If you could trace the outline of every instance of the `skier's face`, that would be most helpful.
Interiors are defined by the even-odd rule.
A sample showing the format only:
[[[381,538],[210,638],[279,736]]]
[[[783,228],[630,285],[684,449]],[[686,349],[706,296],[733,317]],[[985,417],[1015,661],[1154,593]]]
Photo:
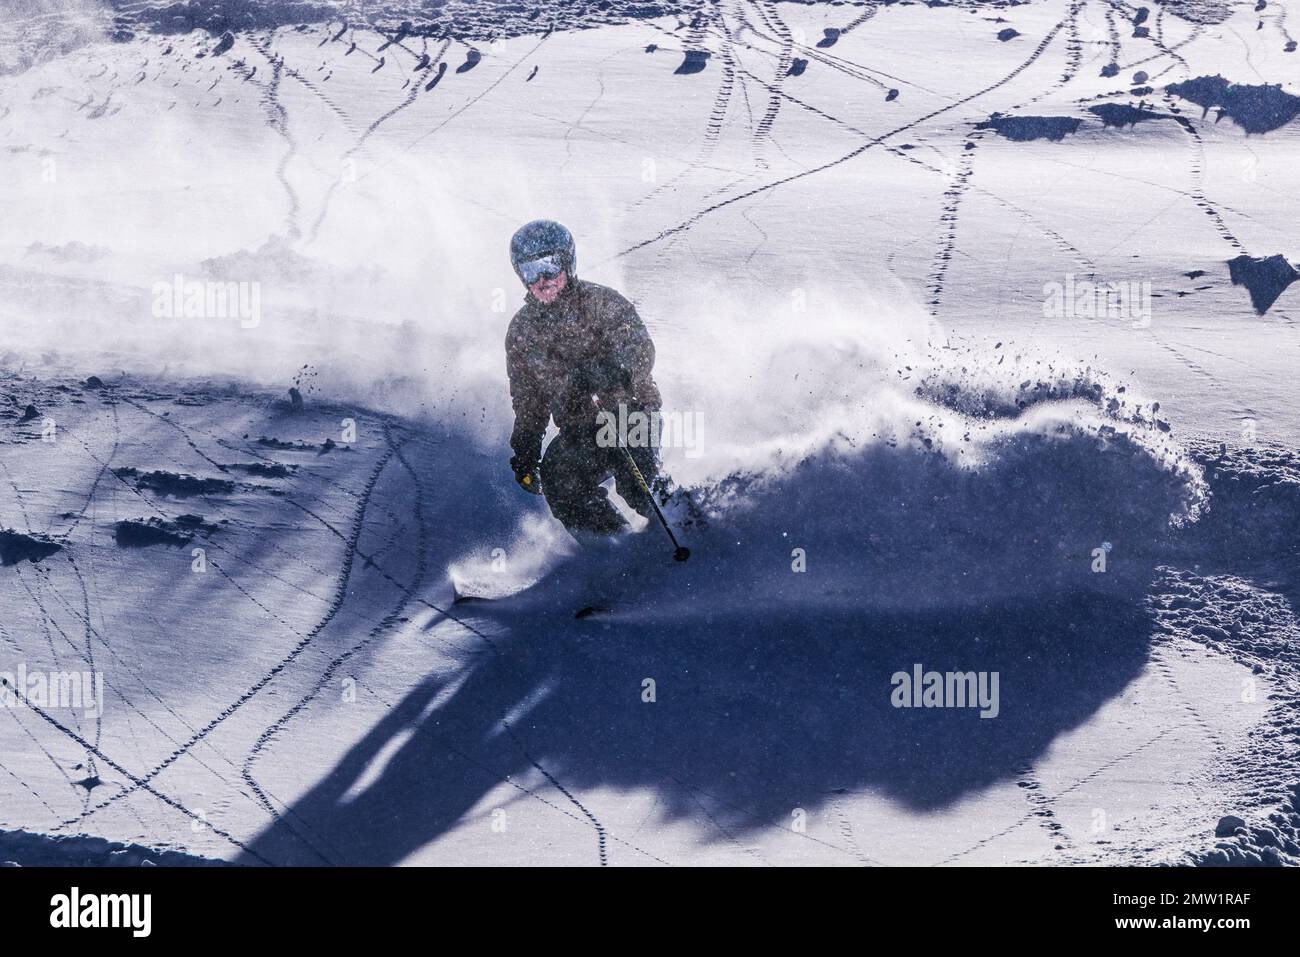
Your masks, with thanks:
[[[528,288],[535,298],[544,305],[550,305],[559,297],[566,287],[568,282],[567,271],[562,271],[553,278],[540,278]]]

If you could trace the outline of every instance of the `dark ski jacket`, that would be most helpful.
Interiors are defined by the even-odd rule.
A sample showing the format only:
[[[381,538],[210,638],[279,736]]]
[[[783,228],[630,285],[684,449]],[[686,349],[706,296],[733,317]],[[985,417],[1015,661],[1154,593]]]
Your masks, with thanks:
[[[534,464],[539,460],[544,433],[551,416],[559,429],[596,429],[596,415],[589,398],[594,393],[600,396],[602,406],[617,415],[619,402],[647,411],[659,409],[662,400],[651,374],[655,356],[654,345],[634,306],[616,291],[589,281],[572,280],[556,302],[547,307],[528,294],[525,304],[512,319],[506,337],[507,368],[515,422],[510,444],[519,462]]]

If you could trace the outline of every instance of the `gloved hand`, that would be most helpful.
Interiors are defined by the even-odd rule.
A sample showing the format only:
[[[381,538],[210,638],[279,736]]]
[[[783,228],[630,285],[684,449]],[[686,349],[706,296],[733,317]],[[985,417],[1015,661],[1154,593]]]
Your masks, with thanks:
[[[510,465],[515,476],[515,480],[524,490],[534,494],[541,494],[541,483],[537,462],[523,459],[517,456],[511,456]]]

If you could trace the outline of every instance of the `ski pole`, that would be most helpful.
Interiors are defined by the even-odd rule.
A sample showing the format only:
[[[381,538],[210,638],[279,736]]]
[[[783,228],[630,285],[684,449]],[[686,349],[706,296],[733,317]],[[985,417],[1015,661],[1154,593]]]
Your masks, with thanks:
[[[648,499],[658,519],[674,546],[674,561],[685,562],[690,556],[690,550],[679,544],[669,524],[664,516],[639,468],[627,447],[620,444],[618,447],[625,457],[634,476],[641,489]],[[593,394],[592,399],[597,409],[601,409],[599,398]]]

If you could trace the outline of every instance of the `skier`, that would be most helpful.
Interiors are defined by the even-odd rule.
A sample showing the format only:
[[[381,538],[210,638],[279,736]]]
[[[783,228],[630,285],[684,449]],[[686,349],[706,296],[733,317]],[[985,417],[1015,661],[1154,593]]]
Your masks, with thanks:
[[[634,472],[623,449],[603,438],[598,417],[602,411],[614,416],[658,412],[662,401],[651,374],[656,350],[633,305],[615,290],[577,278],[574,238],[563,225],[539,219],[522,226],[510,240],[511,263],[527,291],[525,303],[511,321],[506,338],[507,369],[515,418],[510,464],[517,482],[528,492],[544,495],[552,513],[572,533],[615,534],[627,524],[609,501],[602,483],[612,475],[619,495],[637,512],[650,519],[655,505]],[[648,441],[628,449],[648,488],[657,475],[657,434]],[[542,440],[552,417],[559,431],[542,456]]]

